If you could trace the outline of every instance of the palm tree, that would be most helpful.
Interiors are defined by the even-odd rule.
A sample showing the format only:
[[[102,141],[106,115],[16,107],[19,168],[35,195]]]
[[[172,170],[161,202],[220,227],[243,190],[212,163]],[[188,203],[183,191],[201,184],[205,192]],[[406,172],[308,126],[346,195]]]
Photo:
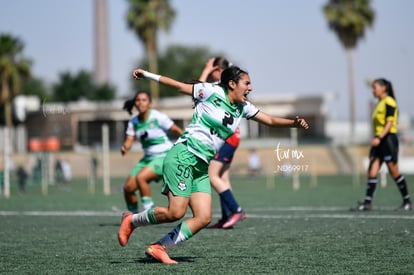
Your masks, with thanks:
[[[157,35],[158,29],[163,29],[164,31],[168,31],[175,16],[175,12],[170,5],[168,0],[127,0],[130,6],[127,15],[127,19],[128,27],[135,32],[139,39],[144,44],[149,63],[149,70],[156,73],[158,72]],[[159,95],[159,90],[158,83],[154,82],[151,82],[151,92],[154,99],[158,99]]]
[[[358,41],[365,36],[365,29],[372,26],[375,17],[375,13],[370,6],[370,0],[329,0],[327,4],[323,6],[323,11],[329,25],[330,29],[336,33],[341,43],[344,47],[347,55],[348,70],[349,92],[350,130],[351,141],[353,140],[355,132],[355,96],[354,79],[353,56],[353,49],[356,48]]]
[[[10,169],[8,160],[10,159],[11,148],[10,141],[10,129],[12,125],[12,109],[11,107],[13,98],[19,93],[24,78],[29,77],[30,71],[30,62],[22,57],[22,53],[24,46],[22,42],[19,39],[7,34],[1,34],[0,39],[0,104],[4,105],[5,121],[6,126],[4,140],[5,138],[4,159],[4,196],[9,199],[10,193]]]
[[[0,35],[0,88],[1,86],[0,102],[4,107],[5,125],[10,128],[12,125],[12,111],[11,107],[13,98],[20,92],[23,80],[28,78],[30,74],[30,62],[22,56],[24,46],[21,40],[12,36],[7,34]]]

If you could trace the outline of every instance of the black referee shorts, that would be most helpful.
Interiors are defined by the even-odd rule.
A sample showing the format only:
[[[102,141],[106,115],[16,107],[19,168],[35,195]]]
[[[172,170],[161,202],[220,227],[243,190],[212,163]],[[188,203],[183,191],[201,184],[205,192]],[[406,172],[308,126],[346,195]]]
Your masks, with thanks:
[[[370,159],[375,158],[379,158],[383,163],[383,161],[388,162],[392,162],[397,163],[398,161],[399,142],[396,134],[389,134],[382,138],[380,144],[376,147],[371,147],[370,153],[369,155]]]

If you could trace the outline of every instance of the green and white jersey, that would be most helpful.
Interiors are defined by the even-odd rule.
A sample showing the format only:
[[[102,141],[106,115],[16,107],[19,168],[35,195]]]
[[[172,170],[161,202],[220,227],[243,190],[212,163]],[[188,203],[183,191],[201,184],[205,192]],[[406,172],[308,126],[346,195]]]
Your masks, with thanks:
[[[227,92],[219,85],[208,83],[198,83],[193,86],[193,98],[195,102],[195,111],[193,115],[191,123],[187,127],[183,135],[177,141],[177,143],[186,141],[188,150],[208,163],[218,151],[226,139],[234,133],[238,127],[242,118],[250,119],[256,115],[259,111],[254,105],[249,102],[235,104],[231,104],[228,98]]]
[[[128,125],[126,132],[126,135],[135,137],[135,138],[140,140],[144,151],[145,156],[144,157],[148,159],[151,159],[155,157],[165,156],[166,152],[172,147],[172,143],[169,138],[167,134],[168,130],[173,126],[174,122],[166,115],[154,109],[150,109],[148,117],[145,121],[140,121],[138,115],[129,120]]]

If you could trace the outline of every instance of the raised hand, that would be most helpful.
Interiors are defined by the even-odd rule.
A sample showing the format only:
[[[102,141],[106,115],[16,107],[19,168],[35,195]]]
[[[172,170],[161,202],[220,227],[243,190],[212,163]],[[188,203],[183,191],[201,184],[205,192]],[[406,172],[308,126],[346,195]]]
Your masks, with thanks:
[[[144,78],[144,70],[139,68],[137,69],[135,69],[132,74],[134,78],[138,80]]]
[[[298,116],[296,116],[295,119],[294,123],[294,127],[298,128],[302,128],[307,129],[309,128],[309,126],[305,119],[301,118]]]

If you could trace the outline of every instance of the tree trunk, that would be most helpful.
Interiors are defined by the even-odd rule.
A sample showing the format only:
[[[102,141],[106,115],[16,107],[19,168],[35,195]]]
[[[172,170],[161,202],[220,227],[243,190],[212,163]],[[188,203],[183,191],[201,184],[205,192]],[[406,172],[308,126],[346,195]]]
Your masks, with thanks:
[[[5,123],[6,127],[11,128],[12,124],[12,113],[11,104],[11,93],[9,85],[7,79],[7,77],[3,77],[5,78],[2,78],[1,87],[1,95],[0,102],[5,104],[4,105],[4,111]]]
[[[150,72],[158,74],[158,56],[155,41],[147,41],[147,51],[149,64],[149,68]],[[159,84],[156,82],[152,81],[151,80],[150,85],[151,94],[155,102],[153,103],[157,104],[159,97]],[[154,40],[156,39],[155,37]]]
[[[349,98],[349,112],[350,132],[350,143],[354,143],[355,141],[355,92],[354,77],[353,56],[353,52],[351,48],[347,48],[349,49],[346,49],[347,60],[348,70],[348,76]]]
[[[12,125],[12,115],[11,100],[9,99],[5,102],[4,106],[5,124],[7,128],[11,129]]]
[[[10,135],[12,127],[12,101],[10,89],[8,84],[6,78],[3,78],[1,85],[1,100],[4,104],[4,115],[5,119],[4,138],[4,179],[4,197],[9,199],[10,195],[10,163],[11,155],[10,157],[12,143],[11,142]]]
[[[6,127],[4,129],[4,150],[3,167],[4,175],[3,184],[4,182],[3,191],[5,199],[10,197],[10,177],[11,153],[11,141],[10,137],[11,129],[12,128]]]

